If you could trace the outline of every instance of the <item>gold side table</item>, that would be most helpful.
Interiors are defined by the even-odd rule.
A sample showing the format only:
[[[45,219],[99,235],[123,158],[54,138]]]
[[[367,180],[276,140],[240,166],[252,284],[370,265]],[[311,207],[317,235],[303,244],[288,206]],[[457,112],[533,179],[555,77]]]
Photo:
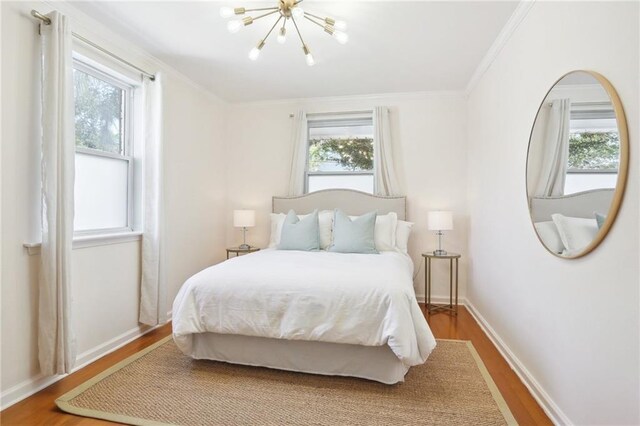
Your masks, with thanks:
[[[431,252],[428,253],[423,253],[422,255],[425,259],[425,300],[426,308],[428,313],[446,312],[450,312],[457,316],[458,308],[458,294],[459,272],[458,262],[462,255],[455,253],[449,253],[445,255],[436,255]],[[435,304],[431,303],[431,289],[432,285],[431,274],[431,259],[449,259],[449,275],[450,293],[449,304]],[[455,305],[453,300],[454,276],[453,271],[455,262]]]
[[[256,252],[260,250],[260,248],[258,247],[249,247],[248,249],[237,247],[233,247],[231,248],[227,248],[226,251],[227,255],[227,259],[229,259],[231,254],[235,254],[235,257],[245,254]]]

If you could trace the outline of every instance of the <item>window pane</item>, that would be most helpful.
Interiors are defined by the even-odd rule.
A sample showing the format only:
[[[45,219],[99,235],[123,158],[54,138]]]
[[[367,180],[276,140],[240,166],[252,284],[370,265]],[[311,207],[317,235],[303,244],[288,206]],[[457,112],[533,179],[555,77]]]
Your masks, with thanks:
[[[605,170],[616,171],[619,165],[619,136],[615,117],[609,117],[614,112],[605,110],[581,114],[582,118],[572,117],[570,121],[570,132],[568,170],[601,171]]]
[[[75,132],[76,146],[100,150],[112,153],[124,154],[123,138],[124,134],[123,117],[124,99],[124,90],[79,70],[74,69],[75,121]]]
[[[619,138],[617,132],[582,131],[570,133],[569,148],[569,169],[588,170],[617,170],[619,163]]]
[[[309,127],[309,148],[308,171],[373,171],[373,128],[372,124],[364,124]]]
[[[124,160],[80,153],[76,153],[75,176],[75,212],[74,227],[75,231],[117,228],[123,228],[127,226],[128,207],[128,162]]]
[[[352,189],[370,193],[373,193],[373,175],[310,175],[308,178],[308,192],[312,192],[325,189],[334,189],[338,188],[343,189]]]

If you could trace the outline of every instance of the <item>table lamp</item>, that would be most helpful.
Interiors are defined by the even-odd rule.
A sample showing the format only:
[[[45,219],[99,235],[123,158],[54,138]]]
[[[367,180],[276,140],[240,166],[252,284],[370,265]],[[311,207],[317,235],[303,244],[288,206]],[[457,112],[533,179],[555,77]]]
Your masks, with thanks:
[[[438,249],[433,252],[435,256],[442,256],[447,255],[446,251],[442,249],[442,239],[443,231],[449,230],[453,230],[452,212],[448,211],[432,211],[428,213],[428,229],[432,231],[437,231],[435,235],[438,235]]]
[[[242,228],[243,232],[243,244],[238,247],[241,249],[249,249],[250,247],[246,242],[246,232],[248,227],[255,227],[255,210],[234,210],[233,215],[233,226],[236,227]]]

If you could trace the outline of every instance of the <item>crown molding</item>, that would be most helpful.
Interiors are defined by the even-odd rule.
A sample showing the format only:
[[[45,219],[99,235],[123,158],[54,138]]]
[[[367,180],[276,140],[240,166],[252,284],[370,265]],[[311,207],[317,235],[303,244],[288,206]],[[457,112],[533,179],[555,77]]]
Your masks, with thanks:
[[[47,6],[54,10],[59,10],[71,18],[75,30],[98,44],[107,44],[109,49],[138,66],[140,62],[147,64],[147,68],[154,68],[185,83],[215,103],[221,105],[226,105],[227,101],[207,88],[196,82],[180,71],[140,47],[132,41],[116,33],[96,19],[75,7],[69,0],[42,0],[42,4]]]
[[[367,102],[395,100],[418,100],[438,98],[459,99],[466,99],[467,95],[461,91],[436,91],[406,92],[386,93],[359,95],[350,95],[323,97],[295,98],[288,98],[267,100],[230,102],[227,104],[231,108],[253,106],[257,107],[266,106],[280,105],[299,104],[341,102],[356,102],[358,101]]]
[[[467,96],[472,92],[476,85],[492,64],[526,16],[534,4],[536,0],[521,0],[511,16],[494,41],[472,75],[466,87],[465,92]]]

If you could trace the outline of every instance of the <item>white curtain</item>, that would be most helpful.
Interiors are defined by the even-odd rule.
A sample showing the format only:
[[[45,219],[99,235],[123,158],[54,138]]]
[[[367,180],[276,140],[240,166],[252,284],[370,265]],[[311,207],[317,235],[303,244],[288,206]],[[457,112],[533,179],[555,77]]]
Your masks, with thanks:
[[[142,248],[142,272],[139,322],[148,325],[157,325],[167,322],[167,307],[166,280],[162,269],[164,264],[162,257],[163,221],[162,171],[162,89],[161,76],[157,73],[154,82],[145,76],[143,84],[144,114],[143,204],[144,216]]]
[[[292,161],[290,169],[291,173],[289,182],[288,195],[293,196],[302,195],[304,191],[305,174],[307,150],[307,138],[308,134],[307,123],[307,117],[304,111],[298,111],[293,118],[293,126],[291,138],[291,143],[293,147]]]
[[[374,186],[376,194],[385,196],[394,195],[401,195],[394,164],[393,150],[393,146],[389,116],[389,109],[386,107],[375,107],[373,111],[374,143]]]
[[[536,196],[540,197],[559,196],[564,194],[564,189],[568,164],[569,142],[570,113],[571,107],[569,99],[557,99],[552,102],[548,118],[546,129],[544,136],[541,165],[541,170],[535,193]]]
[[[50,25],[40,24],[42,51],[42,154],[41,162],[42,194],[41,224],[42,228],[41,261],[39,280],[38,352],[41,372],[45,375],[70,373],[76,359],[76,344],[72,326],[71,258],[74,227],[74,166],[75,158],[74,107],[72,55],[72,37],[67,17],[55,11],[47,15],[51,21]]]

